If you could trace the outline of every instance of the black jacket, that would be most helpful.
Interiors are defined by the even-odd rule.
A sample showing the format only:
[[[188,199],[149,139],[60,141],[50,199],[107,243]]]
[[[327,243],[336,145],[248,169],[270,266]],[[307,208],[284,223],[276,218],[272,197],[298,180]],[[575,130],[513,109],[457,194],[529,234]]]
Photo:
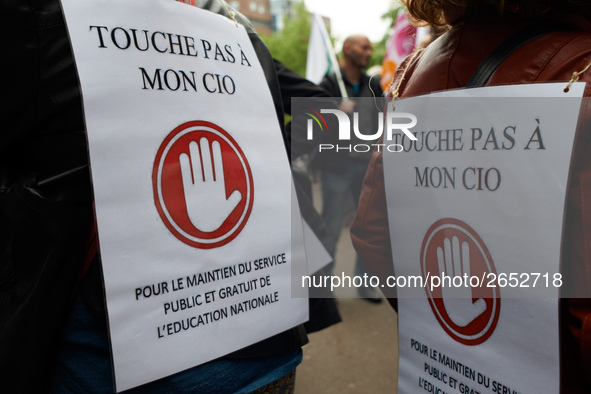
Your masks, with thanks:
[[[380,116],[377,114],[383,110],[383,92],[380,85],[380,79],[377,77],[371,78],[366,74],[362,72],[359,83],[359,91],[355,93],[353,86],[347,79],[342,68],[341,70],[342,78],[349,98],[357,102],[354,110],[359,114],[359,130],[365,134],[374,134],[378,129]],[[315,168],[336,173],[345,173],[347,170],[347,162],[350,160],[356,160],[368,164],[371,156],[371,150],[367,152],[355,152],[353,148],[351,154],[346,149],[338,150],[333,150],[325,151],[321,154],[316,156],[314,164]],[[337,80],[336,75],[333,73],[325,76],[319,86],[331,94],[332,97],[342,97]],[[321,142],[345,147],[351,145],[376,143],[377,139],[374,141],[366,141],[358,138],[352,133],[351,141],[339,141],[337,137],[337,133],[328,133],[329,138]],[[352,126],[353,122],[353,117],[349,115]],[[333,121],[333,115],[326,117]]]

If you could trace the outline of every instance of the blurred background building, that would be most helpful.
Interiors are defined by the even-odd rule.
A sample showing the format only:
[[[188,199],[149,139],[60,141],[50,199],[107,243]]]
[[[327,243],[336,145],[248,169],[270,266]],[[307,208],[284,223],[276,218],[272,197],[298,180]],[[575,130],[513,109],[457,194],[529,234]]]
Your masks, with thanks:
[[[275,31],[281,31],[284,27],[284,18],[292,19],[295,15],[295,4],[300,3],[302,0],[270,0],[271,13],[273,26]]]
[[[241,13],[249,19],[259,34],[263,34],[268,35],[282,30],[285,26],[285,19],[289,20],[295,18],[297,13],[297,7],[303,0],[229,0],[228,2],[233,8]],[[330,18],[324,18],[328,27],[330,24]]]
[[[271,1],[267,0],[228,0],[229,5],[249,19],[258,33],[261,34],[270,34],[275,31],[273,24],[274,19],[271,14]]]

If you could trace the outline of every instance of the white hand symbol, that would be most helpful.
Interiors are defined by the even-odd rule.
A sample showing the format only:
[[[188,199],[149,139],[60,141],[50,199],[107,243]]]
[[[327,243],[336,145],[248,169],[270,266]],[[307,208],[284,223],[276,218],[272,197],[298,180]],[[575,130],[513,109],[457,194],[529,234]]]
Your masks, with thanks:
[[[235,190],[227,199],[220,143],[216,141],[212,142],[211,153],[207,138],[203,137],[200,140],[200,149],[195,141],[189,142],[189,155],[182,153],[179,157],[185,201],[189,218],[192,224],[198,229],[205,232],[211,232],[218,229],[241,201],[242,197],[240,191]],[[211,156],[213,155],[213,167]]]
[[[481,297],[475,302],[472,301],[472,290],[470,286],[465,286],[467,281],[463,281],[461,287],[447,286],[442,288],[442,297],[444,306],[449,317],[458,327],[465,327],[483,313],[487,308],[486,303]],[[460,249],[459,240],[457,236],[453,236],[450,244],[449,238],[444,238],[444,248],[437,247],[437,255],[439,271],[453,278],[453,275],[464,277],[464,273],[466,274],[469,282],[470,274],[470,267],[469,246],[467,242],[462,243],[461,254]]]

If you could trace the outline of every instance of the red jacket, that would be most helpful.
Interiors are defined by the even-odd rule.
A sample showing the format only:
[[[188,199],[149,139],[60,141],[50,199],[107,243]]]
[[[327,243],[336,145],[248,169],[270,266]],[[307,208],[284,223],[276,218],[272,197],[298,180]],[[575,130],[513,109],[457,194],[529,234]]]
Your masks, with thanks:
[[[591,131],[579,136],[576,142],[567,202],[566,230],[563,239],[563,269],[570,270],[577,280],[575,285],[579,299],[561,299],[560,321],[561,325],[561,393],[591,393],[591,292]],[[527,20],[521,16],[503,16],[502,24],[495,17],[457,22],[451,30],[434,42],[422,53],[413,59],[409,59],[400,67],[393,85],[398,85],[402,76],[402,70],[407,69],[399,91],[399,97],[415,96],[437,91],[464,87],[472,75],[488,54],[513,33],[523,27]],[[591,61],[591,23],[577,15],[559,21],[568,25],[567,31],[551,33],[523,45],[508,57],[492,75],[486,85],[512,84],[557,81],[569,81],[575,71],[582,71]],[[370,272],[388,274],[392,267],[383,173],[382,153],[374,151],[366,176],[357,213],[351,231],[353,243],[359,255],[369,267]],[[591,70],[581,76],[581,81],[591,82]],[[591,97],[591,83],[585,88],[585,97]],[[587,120],[590,115],[591,105],[584,105]]]

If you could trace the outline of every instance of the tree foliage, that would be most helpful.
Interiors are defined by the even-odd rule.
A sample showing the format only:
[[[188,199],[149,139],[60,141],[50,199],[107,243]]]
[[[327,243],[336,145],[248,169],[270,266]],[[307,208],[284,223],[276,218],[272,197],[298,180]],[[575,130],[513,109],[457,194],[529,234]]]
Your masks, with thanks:
[[[381,16],[381,19],[389,21],[389,26],[381,41],[376,43],[374,43],[374,47],[371,59],[370,60],[369,67],[376,65],[381,65],[383,61],[385,55],[386,47],[388,40],[392,32],[392,29],[400,11],[405,10],[402,6],[394,2],[392,2],[389,10]]]
[[[302,2],[294,5],[294,17],[290,19],[285,18],[284,29],[279,32],[269,35],[261,35],[261,37],[268,47],[273,57],[285,64],[286,66],[302,75],[305,75],[308,43],[311,27],[311,22],[310,15],[306,9],[304,3]]]

